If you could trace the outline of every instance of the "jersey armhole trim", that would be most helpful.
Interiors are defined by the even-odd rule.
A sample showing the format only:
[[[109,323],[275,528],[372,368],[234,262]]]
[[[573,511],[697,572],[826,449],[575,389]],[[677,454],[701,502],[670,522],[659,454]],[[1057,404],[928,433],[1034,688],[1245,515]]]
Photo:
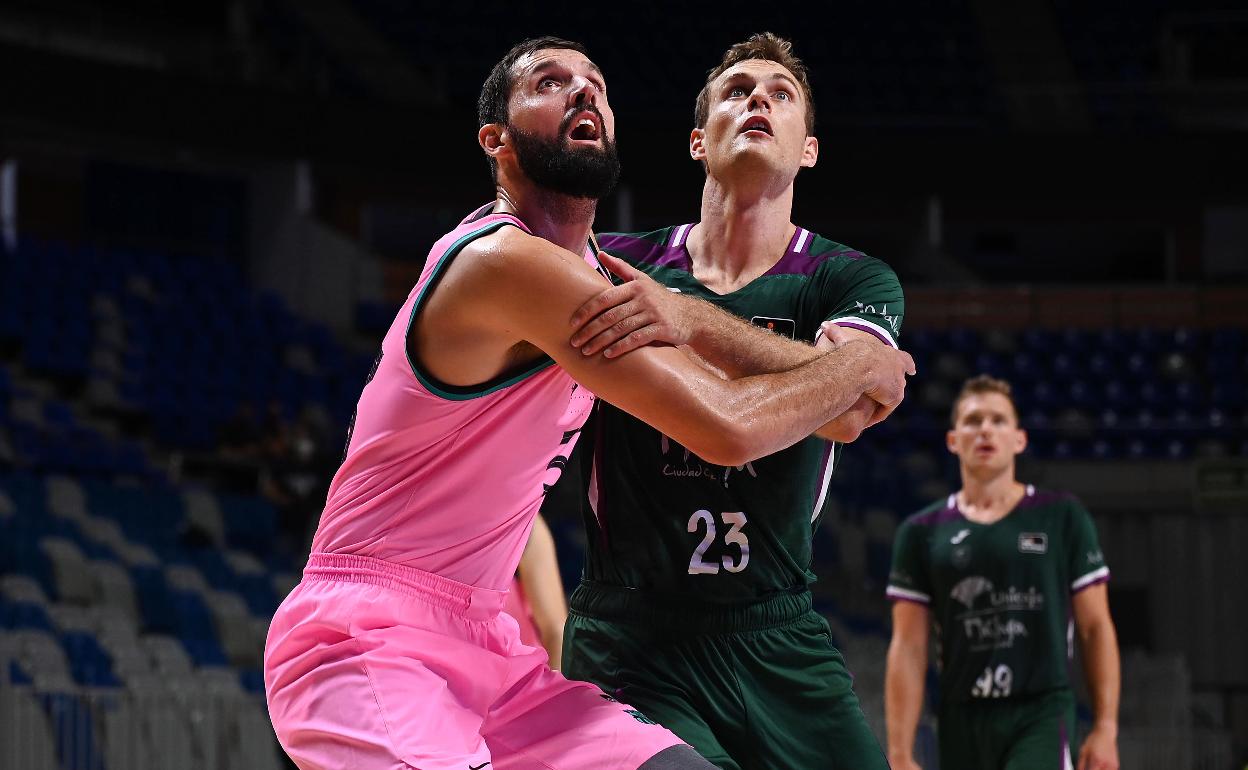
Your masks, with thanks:
[[[471,241],[489,234],[505,226],[517,226],[513,221],[505,220],[490,223],[460,237],[442,254],[414,302],[403,339],[404,351],[411,371],[420,383],[433,395],[452,401],[465,401],[485,396],[515,384],[553,365],[555,361],[545,354],[531,366],[517,373],[506,373],[477,385],[459,386],[441,382],[431,374],[422,370],[412,356],[409,341],[414,322],[423,304],[437,284],[453,258]]]
[[[921,604],[925,606],[930,605],[932,599],[927,594],[917,591],[901,588],[890,584],[886,589],[886,597],[893,600],[909,601]]]
[[[896,350],[900,347],[889,330],[880,325],[856,316],[843,316],[823,322],[860,330],[871,334]]]
[[[1077,579],[1071,583],[1071,590],[1072,594],[1100,583],[1107,582],[1110,576],[1110,572],[1108,566],[1104,566],[1092,571]]]

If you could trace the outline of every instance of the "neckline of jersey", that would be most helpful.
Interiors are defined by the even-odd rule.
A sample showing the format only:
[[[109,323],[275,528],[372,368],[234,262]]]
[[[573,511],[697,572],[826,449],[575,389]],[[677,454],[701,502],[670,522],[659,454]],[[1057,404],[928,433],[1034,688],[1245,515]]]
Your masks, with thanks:
[[[949,495],[947,507],[955,513],[964,523],[980,527],[992,527],[1006,520],[1017,511],[1034,501],[1036,494],[1036,487],[1032,484],[1026,484],[1024,496],[1002,516],[994,521],[986,523],[982,522],[977,522],[968,518],[962,510],[958,500],[958,493],[954,492]]]
[[[710,295],[721,298],[729,298],[749,288],[762,278],[782,274],[773,272],[792,254],[799,253],[814,241],[814,233],[796,224],[795,231],[784,251],[776,261],[766,271],[745,284],[730,292],[721,294],[711,289],[696,277],[693,267],[691,254],[688,249],[687,241],[693,227],[701,222],[693,222],[673,227],[668,247],[679,250],[684,263],[685,270],[690,280]]]

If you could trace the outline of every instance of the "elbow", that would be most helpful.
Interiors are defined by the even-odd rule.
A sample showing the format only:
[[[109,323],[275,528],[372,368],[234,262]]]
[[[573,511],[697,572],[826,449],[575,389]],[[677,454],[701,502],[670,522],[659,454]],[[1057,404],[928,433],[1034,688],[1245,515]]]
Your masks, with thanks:
[[[865,429],[865,424],[844,424],[836,423],[818,432],[819,437],[826,440],[844,444],[848,444],[857,440],[862,434]]]
[[[721,425],[693,445],[685,444],[691,451],[708,463],[723,466],[742,466],[766,454],[765,450],[760,447],[760,442],[735,424],[727,423]]]

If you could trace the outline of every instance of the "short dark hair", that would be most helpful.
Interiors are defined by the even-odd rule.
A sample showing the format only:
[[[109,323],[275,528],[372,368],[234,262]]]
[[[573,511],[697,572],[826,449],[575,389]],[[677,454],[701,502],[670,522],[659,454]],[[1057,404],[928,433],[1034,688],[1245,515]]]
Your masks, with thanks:
[[[1009,382],[984,374],[980,374],[965,381],[960,391],[954,400],[951,410],[950,420],[952,425],[956,427],[957,423],[958,410],[962,401],[968,397],[990,393],[996,393],[1002,395],[1009,401],[1017,422],[1020,420],[1017,405],[1012,394],[1012,388]]]
[[[792,42],[769,32],[762,32],[753,35],[745,41],[733,45],[726,51],[720,64],[708,73],[706,81],[695,102],[695,128],[704,128],[709,115],[711,83],[731,67],[743,61],[756,59],[774,61],[782,65],[793,74],[802,90],[806,103],[806,130],[808,136],[814,136],[815,114],[815,105],[805,65],[792,51]]]
[[[508,119],[508,105],[515,79],[514,66],[519,59],[537,51],[551,49],[566,49],[576,51],[588,56],[587,50],[583,44],[552,36],[543,36],[525,40],[512,47],[493,67],[483,84],[478,100],[478,128],[493,123],[505,124]],[[497,179],[497,165],[495,159],[487,157],[493,178]]]

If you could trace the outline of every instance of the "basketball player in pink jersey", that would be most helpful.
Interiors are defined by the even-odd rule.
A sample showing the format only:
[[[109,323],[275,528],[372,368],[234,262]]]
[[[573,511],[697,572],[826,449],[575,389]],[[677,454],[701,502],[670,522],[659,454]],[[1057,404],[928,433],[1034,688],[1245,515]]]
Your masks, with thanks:
[[[887,413],[899,403],[914,362],[891,347],[852,342],[786,372],[726,380],[675,347],[646,347],[615,358],[584,355],[569,343],[573,312],[608,285],[588,244],[596,204],[618,176],[613,119],[601,73],[578,44],[545,37],[517,45],[492,70],[481,91],[478,138],[494,172],[497,198],[435,244],[420,278],[383,341],[381,353],[360,398],[344,462],[334,477],[301,584],[284,600],[269,629],[264,671],[270,713],[278,739],[300,768],[479,770],[693,769],[713,767],[667,730],[589,684],[567,680],[549,668],[545,651],[520,643],[515,621],[500,610],[541,500],[570,452],[596,393],[653,425],[711,463],[737,465],[795,443],[866,399]],[[742,344],[770,344],[769,335],[725,315],[721,323],[739,325]]]

